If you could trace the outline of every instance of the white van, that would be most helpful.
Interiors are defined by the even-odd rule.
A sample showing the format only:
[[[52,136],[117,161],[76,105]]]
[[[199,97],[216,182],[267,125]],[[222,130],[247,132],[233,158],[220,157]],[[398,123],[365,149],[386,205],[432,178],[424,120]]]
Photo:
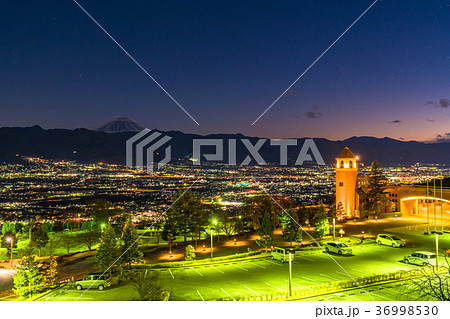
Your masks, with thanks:
[[[271,252],[271,256],[273,260],[279,260],[284,263],[285,261],[289,261],[289,252],[291,255],[291,260],[294,260],[295,253],[293,249],[289,247],[275,247],[273,251]]]
[[[432,252],[422,251],[416,251],[418,252],[413,252],[411,255],[403,257],[403,261],[408,264],[410,264],[409,263],[421,266],[430,266],[428,265],[435,266],[436,264],[436,254]]]

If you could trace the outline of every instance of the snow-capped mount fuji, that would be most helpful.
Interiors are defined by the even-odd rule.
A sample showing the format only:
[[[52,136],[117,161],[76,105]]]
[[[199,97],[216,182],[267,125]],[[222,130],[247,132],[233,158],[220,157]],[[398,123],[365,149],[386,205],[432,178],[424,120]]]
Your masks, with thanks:
[[[131,119],[127,117],[119,116],[114,119],[110,122],[96,129],[96,131],[98,131],[108,133],[112,133],[133,132],[138,132],[143,130],[144,128],[136,122]]]

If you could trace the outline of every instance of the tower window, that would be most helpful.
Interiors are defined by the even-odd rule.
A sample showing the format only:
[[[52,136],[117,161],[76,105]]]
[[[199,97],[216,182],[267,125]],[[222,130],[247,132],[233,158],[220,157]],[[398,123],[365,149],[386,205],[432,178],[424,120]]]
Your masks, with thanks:
[[[343,182],[339,182],[339,187],[343,187]]]
[[[349,167],[352,168],[353,168],[353,163],[351,160],[349,163]]]
[[[343,168],[344,168],[344,161],[341,161],[340,167]]]

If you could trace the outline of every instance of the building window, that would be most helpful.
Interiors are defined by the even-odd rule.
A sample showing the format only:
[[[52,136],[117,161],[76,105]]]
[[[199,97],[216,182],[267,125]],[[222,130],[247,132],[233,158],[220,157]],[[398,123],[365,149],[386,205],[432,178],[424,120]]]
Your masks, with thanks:
[[[340,166],[342,168],[344,168],[344,161],[341,161]]]
[[[349,167],[352,168],[353,168],[353,163],[351,160],[349,163]]]
[[[339,182],[339,186],[342,187],[343,187],[343,182]]]

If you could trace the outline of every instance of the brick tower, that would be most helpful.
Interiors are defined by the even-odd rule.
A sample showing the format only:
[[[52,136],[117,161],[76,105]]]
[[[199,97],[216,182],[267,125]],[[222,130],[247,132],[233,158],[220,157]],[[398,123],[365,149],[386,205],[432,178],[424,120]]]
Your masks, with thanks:
[[[357,172],[357,165],[356,161],[357,159],[353,153],[346,146],[341,153],[336,157],[336,207],[339,207],[339,203],[342,203],[342,217],[352,218],[356,216],[356,194]]]

